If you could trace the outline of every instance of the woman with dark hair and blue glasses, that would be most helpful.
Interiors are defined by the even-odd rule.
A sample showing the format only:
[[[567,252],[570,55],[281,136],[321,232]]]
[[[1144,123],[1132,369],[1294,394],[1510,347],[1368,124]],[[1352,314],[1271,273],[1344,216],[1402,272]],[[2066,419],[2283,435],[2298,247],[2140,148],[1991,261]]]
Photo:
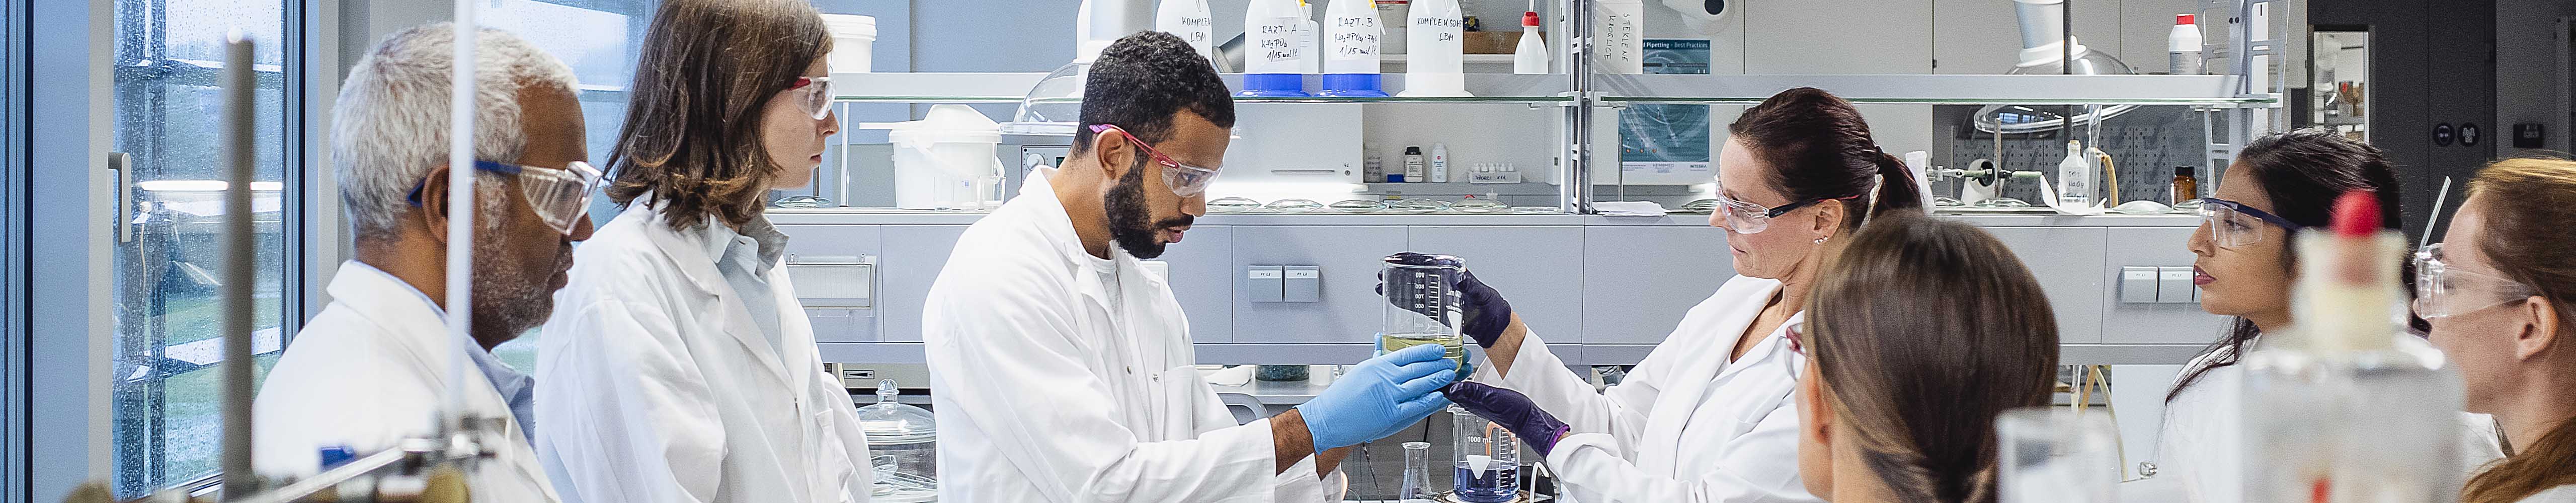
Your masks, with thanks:
[[[2178,484],[2189,501],[2236,501],[2242,499],[2241,409],[2238,397],[2243,369],[2235,363],[2262,338],[2283,336],[2292,316],[2290,294],[2297,270],[2291,244],[2295,231],[2327,225],[2333,200],[2349,191],[2369,191],[2377,197],[2383,228],[2401,228],[2399,191],[2392,168],[2377,148],[2323,129],[2304,129],[2265,136],[2248,144],[2223,176],[2216,191],[2201,201],[2204,220],[2186,245],[2196,256],[2193,281],[2201,290],[2201,306],[2206,312],[2235,318],[2227,333],[2187,364],[2167,393],[2163,426],[2158,441],[2155,478]],[[2464,418],[2466,459],[2474,465],[2499,457],[2491,428],[2486,420]]]

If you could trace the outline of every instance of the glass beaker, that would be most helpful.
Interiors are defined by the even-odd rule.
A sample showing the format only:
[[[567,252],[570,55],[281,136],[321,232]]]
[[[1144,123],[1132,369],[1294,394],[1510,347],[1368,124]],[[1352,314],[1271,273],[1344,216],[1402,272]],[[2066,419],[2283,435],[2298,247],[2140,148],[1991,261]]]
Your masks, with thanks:
[[[2107,414],[2081,412],[2057,407],[2035,408],[2009,410],[1996,417],[1995,424],[2000,450],[1998,462],[2000,491],[1998,501],[2002,503],[2109,503],[2115,501],[2116,488],[2122,477],[2117,431]]]
[[[1431,481],[1429,443],[1416,441],[1401,444],[1404,455],[1404,467],[1402,485],[1396,497],[1401,503],[1431,503],[1433,492]]]
[[[1455,406],[1447,409],[1453,419],[1456,452],[1454,490],[1454,500],[1471,503],[1501,503],[1515,500],[1518,495],[1519,445],[1515,436],[1503,427]]]
[[[1459,366],[1462,378],[1467,373],[1465,346],[1458,327],[1463,317],[1463,301],[1461,295],[1451,287],[1464,271],[1463,260],[1448,255],[1427,255],[1429,264],[1412,263],[1421,261],[1400,261],[1399,255],[1385,258],[1381,276],[1384,300],[1379,350],[1390,352],[1425,344],[1439,344],[1445,348],[1445,356]]]

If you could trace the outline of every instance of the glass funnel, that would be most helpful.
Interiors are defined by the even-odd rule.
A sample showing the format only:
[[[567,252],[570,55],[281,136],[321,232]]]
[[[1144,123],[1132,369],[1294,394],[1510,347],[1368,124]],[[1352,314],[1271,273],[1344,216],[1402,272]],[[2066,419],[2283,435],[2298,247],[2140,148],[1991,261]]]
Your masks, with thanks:
[[[1387,256],[1380,274],[1384,299],[1379,349],[1391,352],[1418,345],[1437,344],[1446,348],[1445,356],[1458,364],[1462,377],[1468,371],[1464,344],[1458,327],[1463,317],[1463,299],[1453,286],[1465,269],[1462,259],[1446,255],[1428,255],[1429,260],[1403,261],[1399,256]]]
[[[876,472],[876,481],[871,500],[879,502],[910,503],[934,501],[937,495],[935,455],[935,417],[929,410],[898,402],[899,388],[894,379],[882,379],[878,387],[876,404],[858,408],[856,414],[868,442],[872,467]]]
[[[1519,444],[1516,437],[1505,428],[1456,406],[1451,406],[1448,411],[1453,419],[1456,455],[1453,499],[1469,503],[1502,503],[1515,500],[1518,496]]]

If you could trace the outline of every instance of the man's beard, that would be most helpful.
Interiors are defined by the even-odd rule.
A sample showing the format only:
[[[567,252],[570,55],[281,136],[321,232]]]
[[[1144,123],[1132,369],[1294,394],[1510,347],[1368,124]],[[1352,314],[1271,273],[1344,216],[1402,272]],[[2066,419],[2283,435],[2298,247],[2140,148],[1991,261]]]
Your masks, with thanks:
[[[1195,217],[1185,214],[1175,218],[1149,223],[1152,216],[1146,205],[1144,173],[1162,168],[1139,156],[1138,162],[1106,193],[1104,203],[1108,229],[1114,242],[1129,254],[1140,259],[1154,259],[1164,253],[1167,244],[1157,240],[1161,229],[1190,225]]]
[[[514,338],[541,324],[551,313],[553,303],[550,290],[552,274],[558,263],[532,264],[515,260],[510,245],[497,227],[503,217],[500,211],[487,211],[478,219],[491,224],[476,225],[481,228],[475,239],[472,310],[474,336],[481,340],[506,340]],[[500,194],[485,195],[506,203]],[[544,267],[542,275],[536,273],[535,267]]]

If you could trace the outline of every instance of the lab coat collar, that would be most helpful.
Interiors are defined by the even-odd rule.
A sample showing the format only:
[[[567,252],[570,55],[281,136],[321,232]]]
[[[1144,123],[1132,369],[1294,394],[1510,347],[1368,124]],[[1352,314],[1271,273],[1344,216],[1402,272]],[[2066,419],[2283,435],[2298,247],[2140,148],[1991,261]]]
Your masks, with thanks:
[[[407,293],[439,321],[431,325],[451,334],[450,339],[460,353],[464,354],[500,395],[528,438],[533,444],[533,379],[525,373],[502,362],[469,335],[455,334],[446,330],[445,311],[423,292],[399,278],[361,261],[349,260],[344,263],[333,284],[333,295],[335,300],[352,298],[340,295],[337,278],[348,277],[353,281],[381,281],[387,284],[361,289],[368,290],[398,289]],[[396,299],[377,306],[366,303],[347,303],[352,308],[372,315],[402,303]],[[359,299],[385,300],[383,295],[358,295]]]
[[[1038,229],[1048,242],[1058,250],[1062,257],[1081,271],[1086,279],[1100,273],[1100,258],[1091,256],[1083,244],[1062,202],[1053,192],[1049,179],[1062,171],[1052,168],[1038,168],[1030,171],[1016,201],[1026,200],[1038,213]],[[1115,264],[1123,284],[1132,279],[1159,281],[1149,275],[1130,275],[1131,271],[1141,271],[1141,259],[1137,259],[1113,242],[1109,247],[1110,253],[1109,262]],[[1096,294],[1095,289],[1086,288],[1085,294]]]

